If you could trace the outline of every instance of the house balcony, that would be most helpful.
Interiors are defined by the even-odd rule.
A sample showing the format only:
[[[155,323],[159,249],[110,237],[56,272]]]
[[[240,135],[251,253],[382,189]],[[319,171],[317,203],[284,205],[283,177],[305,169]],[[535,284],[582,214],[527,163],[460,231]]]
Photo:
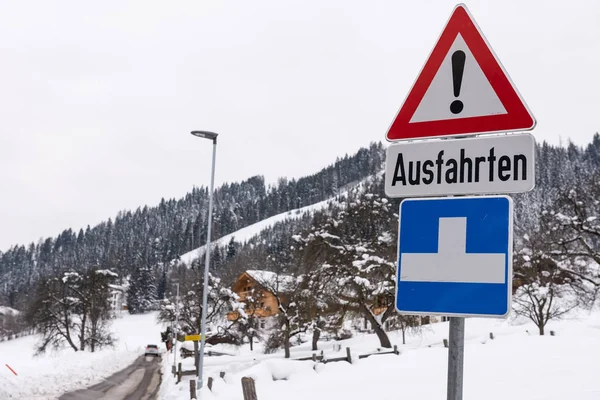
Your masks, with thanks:
[[[260,318],[265,318],[277,315],[277,313],[274,313],[270,307],[261,308],[246,310],[246,315]],[[226,314],[229,321],[233,321],[239,318],[239,313],[236,311],[232,311]]]

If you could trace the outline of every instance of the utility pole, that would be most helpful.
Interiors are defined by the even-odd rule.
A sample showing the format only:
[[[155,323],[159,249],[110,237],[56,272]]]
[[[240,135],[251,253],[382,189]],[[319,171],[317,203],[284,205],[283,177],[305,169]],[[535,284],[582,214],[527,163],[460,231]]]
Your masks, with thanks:
[[[176,369],[177,347],[177,329],[178,325],[179,309],[179,283],[176,283],[177,287],[176,301],[175,312],[175,326],[173,330],[174,340],[173,352],[174,356],[174,360],[173,367],[175,371]]]

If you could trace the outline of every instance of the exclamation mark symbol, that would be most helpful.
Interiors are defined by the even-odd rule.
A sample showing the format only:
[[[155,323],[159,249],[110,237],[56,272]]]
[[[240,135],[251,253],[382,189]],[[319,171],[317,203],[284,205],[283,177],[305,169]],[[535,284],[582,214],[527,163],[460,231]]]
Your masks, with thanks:
[[[463,51],[459,50],[454,52],[451,59],[452,63],[453,82],[454,96],[459,97],[460,93],[464,69],[466,55]],[[454,114],[459,114],[463,109],[463,104],[460,100],[456,100],[451,103],[450,107],[450,111]]]

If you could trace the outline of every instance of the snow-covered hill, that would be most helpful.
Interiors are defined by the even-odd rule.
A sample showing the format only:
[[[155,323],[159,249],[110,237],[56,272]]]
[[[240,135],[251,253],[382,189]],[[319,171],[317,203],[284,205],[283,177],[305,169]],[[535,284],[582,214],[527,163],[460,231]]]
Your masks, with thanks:
[[[277,223],[300,218],[306,213],[312,215],[316,212],[325,209],[331,204],[337,202],[337,197],[346,195],[352,191],[360,191],[364,189],[365,184],[372,181],[375,177],[380,178],[384,174],[383,170],[373,176],[370,176],[360,181],[348,185],[340,190],[338,195],[317,203],[307,206],[295,209],[270,217],[231,233],[211,242],[213,246],[224,246],[231,241],[232,237],[235,242],[243,243],[260,234],[262,231],[271,227]],[[186,253],[180,256],[180,261],[189,266],[196,259],[204,254],[206,244],[196,249]]]
[[[160,344],[160,333],[161,327],[157,322],[157,313],[131,315],[127,313],[114,321],[112,329],[118,341],[113,348],[106,348],[94,353],[86,352],[75,352],[69,348],[51,352],[38,356],[34,356],[34,348],[39,338],[38,334],[0,343],[0,399],[5,400],[12,399],[43,400],[54,399],[65,392],[87,387],[99,382],[119,370],[126,367],[144,352],[145,344]],[[13,369],[18,375],[13,374],[7,366]]]

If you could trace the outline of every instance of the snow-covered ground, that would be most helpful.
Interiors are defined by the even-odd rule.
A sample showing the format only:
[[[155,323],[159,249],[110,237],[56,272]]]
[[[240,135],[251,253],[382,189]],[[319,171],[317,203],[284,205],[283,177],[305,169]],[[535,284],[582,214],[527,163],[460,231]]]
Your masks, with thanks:
[[[421,336],[410,336],[403,346],[400,332],[389,332],[392,342],[399,345],[400,355],[379,355],[359,360],[356,355],[377,352],[378,342],[374,335],[359,335],[341,342],[341,351],[334,351],[334,342],[320,342],[319,346],[329,358],[345,356],[345,347],[350,347],[354,357],[353,363],[337,362],[315,364],[311,361],[284,360],[281,352],[265,356],[258,345],[253,353],[246,347],[240,349],[224,346],[219,347],[235,356],[208,357],[206,361],[207,375],[214,378],[213,392],[203,389],[199,399],[241,399],[241,377],[248,376],[255,378],[258,400],[302,399],[325,400],[340,398],[351,400],[376,399],[444,399],[446,394],[447,352],[442,343],[448,332],[448,322],[431,325]],[[600,359],[600,312],[571,319],[549,323],[547,332],[554,329],[556,336],[538,336],[535,326],[529,322],[486,319],[467,319],[464,376],[464,400],[542,399],[547,400],[571,399],[588,400],[600,399],[600,382],[597,378],[597,364]],[[164,400],[189,400],[189,385],[187,379],[176,386],[174,377],[169,374],[173,356],[169,354],[163,358],[165,373],[159,399]],[[309,342],[292,348],[292,358],[311,354]],[[193,360],[185,359],[186,369],[193,369]],[[219,378],[219,371],[226,371],[224,379]],[[490,340],[490,332],[494,333],[494,339]]]
[[[44,355],[34,356],[34,348],[40,336],[34,335],[0,343],[0,400],[13,399],[44,400],[55,399],[65,392],[88,387],[101,381],[115,372],[126,367],[144,352],[145,345],[149,343],[160,345],[160,334],[161,326],[157,321],[157,312],[140,315],[130,315],[124,311],[121,317],[113,321],[112,329],[118,340],[113,348],[106,348],[96,352],[74,352],[71,348],[48,352]],[[6,365],[10,366],[18,375],[13,374]]]

